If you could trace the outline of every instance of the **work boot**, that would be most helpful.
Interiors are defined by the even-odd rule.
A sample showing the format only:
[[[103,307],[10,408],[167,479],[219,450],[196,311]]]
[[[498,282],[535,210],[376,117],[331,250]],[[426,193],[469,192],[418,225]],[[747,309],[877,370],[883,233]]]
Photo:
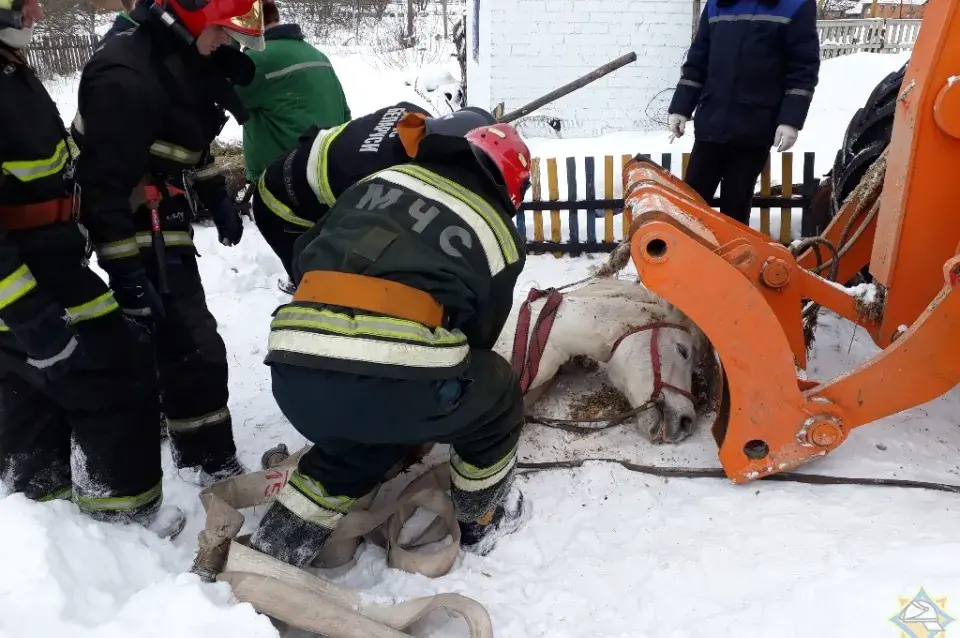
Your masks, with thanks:
[[[246,469],[242,466],[235,455],[231,455],[226,462],[219,464],[215,466],[211,465],[196,466],[191,468],[184,468],[184,472],[181,476],[185,480],[201,487],[206,488],[221,480],[241,475],[246,473]]]
[[[170,505],[161,505],[154,513],[152,517],[148,515],[135,517],[133,520],[158,536],[163,539],[174,539],[181,533],[185,526],[186,521],[186,517],[184,513],[180,508]]]
[[[503,502],[475,521],[467,522],[459,521],[461,535],[460,546],[465,551],[483,556],[489,554],[495,547],[500,539],[519,530],[527,521],[532,511],[532,505],[524,497],[521,491],[517,487],[512,487]]]
[[[250,546],[254,549],[291,565],[302,568],[308,566],[320,552],[333,530],[320,524],[310,522],[300,518],[279,502],[274,502],[263,518],[257,530],[250,538]]]

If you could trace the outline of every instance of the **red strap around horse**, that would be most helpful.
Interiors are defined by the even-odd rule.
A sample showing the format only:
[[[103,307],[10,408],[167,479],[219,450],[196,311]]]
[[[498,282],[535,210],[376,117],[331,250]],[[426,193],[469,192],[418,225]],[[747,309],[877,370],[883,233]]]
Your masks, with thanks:
[[[535,288],[530,290],[527,298],[521,306],[514,338],[512,357],[512,366],[520,376],[521,390],[525,395],[537,375],[546,344],[548,340],[560,305],[563,299],[562,294],[555,288],[540,290]],[[545,296],[547,300],[539,314],[528,344],[528,337],[530,333],[531,313],[531,303]]]

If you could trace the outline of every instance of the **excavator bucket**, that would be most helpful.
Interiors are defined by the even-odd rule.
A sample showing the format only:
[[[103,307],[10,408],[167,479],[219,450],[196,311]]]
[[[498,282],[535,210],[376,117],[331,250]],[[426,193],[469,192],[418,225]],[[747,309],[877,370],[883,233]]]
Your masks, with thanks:
[[[825,236],[809,241],[831,249],[836,268],[818,268],[809,250],[800,256],[774,240],[715,211],[687,185],[648,160],[637,157],[624,167],[625,208],[632,214],[631,255],[643,284],[685,312],[709,338],[723,367],[723,404],[714,431],[722,466],[728,478],[740,484],[787,470],[829,454],[846,440],[853,429],[934,399],[960,383],[960,255],[960,228],[948,184],[960,157],[960,87],[954,75],[960,52],[960,0],[931,0],[898,98],[889,152],[868,171],[859,194],[849,198]],[[803,308],[813,303],[858,324],[883,350],[857,368],[835,378],[821,381],[801,379],[797,371],[806,367]],[[878,287],[849,289],[828,278],[843,282],[868,262]]]

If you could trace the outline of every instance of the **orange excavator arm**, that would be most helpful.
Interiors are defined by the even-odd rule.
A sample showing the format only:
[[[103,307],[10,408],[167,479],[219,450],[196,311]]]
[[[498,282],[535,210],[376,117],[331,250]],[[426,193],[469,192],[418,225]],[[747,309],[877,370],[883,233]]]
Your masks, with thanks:
[[[884,164],[883,186],[878,202],[868,189],[850,198],[824,236],[842,247],[834,279],[843,283],[869,262],[879,288],[875,299],[826,279],[828,268],[817,268],[812,250],[795,257],[791,251],[761,234],[714,211],[684,183],[647,160],[635,159],[624,168],[626,203],[633,215],[631,256],[645,285],[681,309],[702,328],[718,353],[726,376],[729,399],[726,420],[714,427],[720,459],[727,476],[739,484],[783,471],[822,457],[843,443],[852,429],[939,397],[960,382],[960,257],[960,212],[952,206],[951,174],[960,163],[960,85],[960,25],[960,0],[930,0],[898,101],[892,138]],[[814,302],[860,325],[883,349],[877,356],[837,378],[819,381],[798,379],[797,369],[807,365],[802,316],[803,299]]]

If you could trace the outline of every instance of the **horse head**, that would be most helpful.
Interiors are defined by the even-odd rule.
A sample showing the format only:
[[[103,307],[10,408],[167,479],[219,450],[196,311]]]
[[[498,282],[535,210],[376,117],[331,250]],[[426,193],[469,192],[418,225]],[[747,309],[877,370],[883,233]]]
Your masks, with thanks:
[[[638,283],[617,279],[596,281],[568,295],[568,299],[585,298],[589,300],[592,338],[597,342],[593,357],[606,363],[606,372],[611,384],[625,396],[632,408],[637,410],[636,423],[640,431],[653,443],[678,443],[694,433],[697,423],[696,401],[693,393],[694,375],[704,349],[709,347],[703,334],[692,321],[676,308]]]

